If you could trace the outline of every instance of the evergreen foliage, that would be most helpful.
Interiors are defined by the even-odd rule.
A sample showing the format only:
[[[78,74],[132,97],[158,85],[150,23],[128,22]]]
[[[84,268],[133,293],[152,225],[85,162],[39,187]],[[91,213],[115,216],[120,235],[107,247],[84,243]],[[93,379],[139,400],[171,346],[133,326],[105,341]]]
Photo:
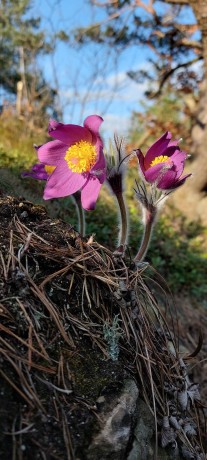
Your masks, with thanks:
[[[40,18],[29,18],[29,11],[31,3],[31,0],[21,0],[17,2],[13,0],[2,0],[0,6],[0,33],[1,37],[0,50],[0,60],[1,68],[0,83],[6,90],[16,95],[16,82],[21,79],[21,74],[22,72],[20,60],[20,47],[24,48],[24,52],[26,63],[27,68],[32,55],[34,57],[46,51],[50,51],[50,47],[45,41],[45,36],[44,32],[40,30]]]
[[[18,93],[20,90],[19,101],[20,106],[17,110],[19,116],[25,116],[31,120],[36,124],[40,124],[41,118],[44,118],[48,110],[53,111],[56,90],[49,85],[45,78],[43,71],[38,64],[38,60],[41,55],[52,52],[52,47],[45,33],[41,27],[41,19],[38,17],[31,17],[31,8],[32,4],[31,0],[21,0],[17,2],[13,0],[2,0],[0,3],[0,34],[1,38],[0,47],[0,83],[2,90],[2,94],[7,103],[17,103]],[[4,105],[4,99],[1,104]]]

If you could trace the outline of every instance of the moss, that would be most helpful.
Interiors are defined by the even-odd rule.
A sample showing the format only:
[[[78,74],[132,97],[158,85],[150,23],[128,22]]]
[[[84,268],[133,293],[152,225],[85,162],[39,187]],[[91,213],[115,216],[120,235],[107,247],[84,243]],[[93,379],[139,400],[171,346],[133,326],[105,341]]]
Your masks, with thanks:
[[[83,341],[79,341],[78,349],[78,353],[66,355],[73,378],[73,388],[75,393],[88,399],[89,398],[93,403],[98,397],[103,388],[110,383],[118,382],[124,378],[123,365],[119,361],[115,363],[110,360],[103,359],[103,354],[96,349],[91,350],[92,344],[88,339]]]

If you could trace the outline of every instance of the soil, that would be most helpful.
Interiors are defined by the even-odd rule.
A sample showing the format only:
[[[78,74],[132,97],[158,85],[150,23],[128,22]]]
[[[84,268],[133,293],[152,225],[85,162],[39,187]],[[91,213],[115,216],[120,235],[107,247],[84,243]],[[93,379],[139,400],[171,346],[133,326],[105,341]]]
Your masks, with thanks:
[[[111,263],[111,252],[86,238],[81,239],[71,226],[59,220],[50,219],[45,209],[21,198],[1,196],[0,201],[0,349],[0,457],[4,460],[34,460],[38,459],[75,460],[87,458],[87,450],[92,438],[97,430],[97,421],[99,417],[98,402],[100,396],[118,390],[124,379],[130,375],[137,380],[137,370],[134,365],[132,350],[128,349],[121,336],[121,346],[119,354],[117,346],[119,334],[118,326],[114,326],[117,342],[109,342],[103,327],[107,322],[111,325],[107,330],[113,332],[113,319],[119,314],[120,306],[112,297],[113,284],[110,278],[103,274],[101,267]],[[207,366],[206,362],[207,340],[207,323],[205,312],[200,308],[192,309],[192,302],[187,299],[175,299],[179,306],[179,328],[183,353],[189,356],[191,378],[200,384],[202,397],[205,402],[207,395]],[[196,362],[193,352],[201,347],[201,324],[203,343]]]
[[[34,459],[44,458],[64,459],[69,448],[72,459],[75,451],[76,458],[84,458],[84,451],[88,446],[97,418],[96,400],[106,386],[122,381],[125,373],[122,362],[104,361],[104,355],[97,346],[92,350],[92,343],[82,323],[82,330],[70,325],[68,314],[82,317],[82,296],[81,283],[76,281],[71,285],[72,278],[69,272],[63,280],[56,275],[54,283],[49,281],[49,276],[66,266],[71,257],[80,257],[80,247],[81,241],[78,234],[68,225],[60,221],[51,221],[43,207],[34,205],[30,202],[10,197],[5,197],[0,200],[0,220],[1,274],[0,294],[1,338],[0,379],[1,383],[0,404],[0,458],[7,460],[15,458]],[[37,287],[48,278],[45,293]],[[72,286],[72,295],[64,295]],[[35,246],[45,246],[41,254],[41,248]]]

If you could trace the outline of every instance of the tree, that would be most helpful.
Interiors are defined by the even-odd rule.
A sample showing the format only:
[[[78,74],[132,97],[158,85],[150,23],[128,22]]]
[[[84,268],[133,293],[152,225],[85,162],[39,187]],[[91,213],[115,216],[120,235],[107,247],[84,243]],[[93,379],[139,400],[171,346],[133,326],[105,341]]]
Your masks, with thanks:
[[[54,102],[55,90],[46,83],[43,73],[40,69],[37,62],[38,57],[44,54],[53,51],[40,27],[40,18],[33,18],[29,16],[31,5],[31,0],[21,0],[17,2],[14,0],[0,0],[0,33],[1,37],[0,50],[0,84],[7,99],[16,99],[17,116],[25,115],[34,121],[34,118],[40,118]]]
[[[155,58],[151,60],[159,74],[160,85],[159,92],[167,79],[171,76],[180,68],[187,68],[195,62],[203,59],[205,72],[207,72],[207,5],[205,0],[161,0],[161,2],[154,0],[143,1],[141,0],[107,0],[104,2],[99,2],[95,0],[91,0],[91,3],[99,7],[105,8],[106,14],[106,18],[103,22],[94,24],[86,28],[81,28],[76,31],[75,35],[76,39],[83,43],[91,40],[118,48],[120,50],[132,45],[137,45],[148,46],[155,54]],[[140,75],[149,76],[147,71],[142,71]],[[192,10],[197,21],[197,25],[192,17]],[[188,21],[186,24],[186,17]]]
[[[92,4],[105,9],[106,19],[101,23],[96,23],[86,29],[80,29],[75,32],[76,39],[83,44],[91,40],[121,50],[133,45],[140,46],[147,46],[153,51],[154,55],[151,60],[151,66],[150,71],[130,72],[130,76],[138,81],[147,78],[154,82],[148,94],[151,97],[160,96],[165,86],[169,82],[184,92],[186,96],[186,101],[193,123],[191,134],[193,159],[191,167],[195,178],[185,187],[186,197],[186,201],[182,200],[184,208],[193,209],[197,217],[204,217],[207,200],[207,166],[206,155],[207,133],[207,6],[206,0],[163,0],[159,2],[155,0],[110,0],[102,1],[91,0]],[[202,64],[202,72],[194,67],[200,60]],[[156,89],[154,84],[155,76],[157,79],[158,85]],[[140,55],[137,53],[137,63]]]

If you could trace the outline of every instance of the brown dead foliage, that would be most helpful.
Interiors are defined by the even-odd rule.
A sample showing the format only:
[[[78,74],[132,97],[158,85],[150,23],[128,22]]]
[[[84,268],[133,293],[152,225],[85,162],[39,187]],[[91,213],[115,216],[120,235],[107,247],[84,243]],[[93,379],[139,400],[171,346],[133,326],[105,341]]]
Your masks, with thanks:
[[[179,354],[178,333],[174,333],[175,310],[171,311],[170,305],[161,288],[160,292],[165,300],[160,305],[155,299],[151,289],[152,281],[145,266],[135,267],[131,261],[115,257],[113,253],[90,238],[81,239],[74,229],[63,222],[51,220],[43,208],[23,200],[4,196],[0,201],[0,243],[1,247],[0,316],[0,353],[1,407],[0,411],[2,458],[14,460],[48,458],[73,460],[78,456],[83,459],[89,442],[92,428],[98,415],[96,400],[102,387],[110,381],[119,382],[127,372],[134,376],[155,419],[155,429],[157,440],[159,435],[163,446],[176,445],[201,459],[203,451],[202,443],[203,429],[201,424],[202,408],[198,387],[188,372],[189,352]],[[189,330],[188,342],[195,348],[196,340]],[[12,441],[8,450],[7,444],[8,438]]]

